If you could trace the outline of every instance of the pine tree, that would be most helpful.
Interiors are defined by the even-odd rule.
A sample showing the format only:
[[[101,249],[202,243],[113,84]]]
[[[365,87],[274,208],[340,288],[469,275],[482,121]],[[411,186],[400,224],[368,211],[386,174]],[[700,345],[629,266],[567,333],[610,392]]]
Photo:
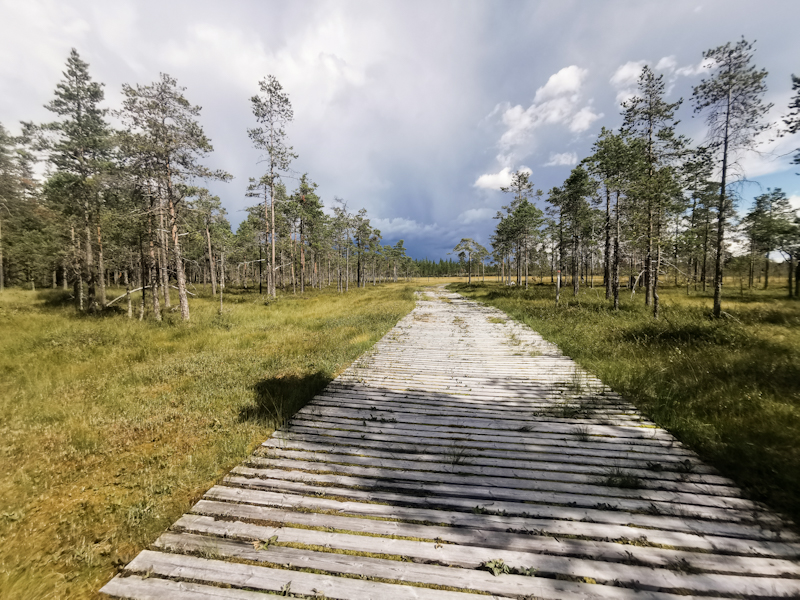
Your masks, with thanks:
[[[713,73],[693,89],[694,112],[704,112],[709,127],[708,144],[720,166],[721,179],[717,207],[717,224],[713,313],[716,318],[721,316],[723,261],[726,222],[729,216],[728,212],[729,197],[727,191],[731,167],[738,153],[754,146],[756,134],[767,128],[761,121],[772,105],[763,103],[762,99],[766,91],[766,70],[758,70],[751,63],[754,51],[753,44],[743,39],[734,44],[729,43],[704,52],[703,56]]]
[[[252,109],[259,126],[248,130],[248,134],[256,148],[265,152],[268,165],[267,173],[262,178],[270,191],[269,215],[265,204],[265,212],[266,220],[270,225],[271,253],[271,265],[275,270],[276,250],[275,207],[275,188],[281,173],[287,170],[292,160],[298,157],[287,143],[286,125],[293,120],[293,111],[288,96],[277,79],[272,74],[259,82],[260,93],[251,98]],[[271,292],[274,298],[277,292],[273,283]]]
[[[73,47],[68,58],[63,80],[57,84],[54,99],[44,107],[59,116],[60,120],[45,125],[42,130],[52,133],[55,138],[48,141],[49,158],[61,179],[58,189],[63,193],[60,199],[67,205],[63,207],[64,212],[81,214],[84,232],[82,259],[82,278],[87,282],[87,309],[91,312],[97,310],[98,306],[96,295],[97,273],[94,257],[94,240],[93,231],[97,224],[100,201],[100,174],[107,166],[110,143],[110,130],[105,120],[106,110],[98,107],[104,99],[103,85],[92,81],[88,71],[88,64],[81,59],[77,51]]]
[[[228,180],[231,176],[223,171],[211,171],[199,163],[199,159],[213,151],[213,147],[197,121],[201,108],[190,104],[183,94],[186,88],[178,87],[176,79],[162,73],[157,81],[150,85],[123,86],[124,99],[121,114],[129,129],[130,146],[140,155],[144,177],[151,179],[146,182],[149,195],[165,203],[168,216],[174,266],[178,290],[181,316],[186,322],[190,317],[186,284],[186,276],[181,247],[181,235],[183,202],[192,189],[188,184],[196,179],[211,179]]]
[[[673,116],[683,100],[672,103],[664,102],[665,87],[662,75],[656,76],[649,67],[645,65],[639,78],[637,95],[623,104],[623,135],[644,141],[645,159],[647,166],[636,194],[637,199],[644,204],[647,242],[645,265],[646,305],[652,305],[654,318],[659,318],[658,280],[661,258],[662,223],[666,215],[665,205],[673,182],[671,166],[680,155],[686,141],[675,133],[676,122]]]
[[[795,94],[790,101],[789,107],[790,111],[788,115],[784,118],[784,123],[786,127],[785,133],[794,134],[800,132],[800,77],[792,75],[792,88]],[[800,164],[800,147],[795,153],[793,161],[796,164]]]

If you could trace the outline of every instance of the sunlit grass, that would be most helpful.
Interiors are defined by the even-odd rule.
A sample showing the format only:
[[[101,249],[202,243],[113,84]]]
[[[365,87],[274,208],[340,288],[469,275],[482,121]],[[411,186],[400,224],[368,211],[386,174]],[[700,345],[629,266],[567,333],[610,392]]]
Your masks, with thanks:
[[[176,313],[167,313],[163,322],[127,320],[122,308],[96,317],[79,317],[61,292],[7,290],[0,294],[0,431],[0,539],[0,598],[91,598],[116,570],[152,541],[210,487],[353,360],[366,350],[413,307],[413,285],[396,284],[352,290],[347,295],[313,291],[304,297],[285,296],[267,305],[268,299],[253,292],[226,290],[224,314],[218,315],[219,302],[205,295],[192,300],[192,322],[182,325]]]
[[[503,310],[527,324],[633,402],[659,424],[700,453],[702,457],[743,486],[750,497],[767,502],[800,523],[800,302],[785,298],[785,289],[764,291],[730,290],[722,305],[728,316],[719,320],[711,318],[712,295],[671,288],[661,289],[661,318],[654,322],[641,294],[622,293],[619,313],[610,309],[602,288],[586,289],[575,299],[570,288],[561,292],[561,305],[556,308],[554,288],[548,285],[531,286],[528,291],[488,283],[484,286],[456,284],[450,288]]]

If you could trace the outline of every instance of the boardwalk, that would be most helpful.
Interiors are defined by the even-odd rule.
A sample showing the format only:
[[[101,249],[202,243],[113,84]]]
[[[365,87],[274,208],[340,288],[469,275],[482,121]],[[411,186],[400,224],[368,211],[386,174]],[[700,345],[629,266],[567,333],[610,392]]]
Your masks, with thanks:
[[[423,294],[414,311],[240,466],[232,472],[102,590],[122,598],[264,598],[264,592],[310,598],[389,600],[404,599],[467,600],[481,597],[563,599],[651,599],[800,597],[800,540],[764,508],[742,498],[736,487],[653,424],[531,330],[507,320],[504,314],[440,290]]]

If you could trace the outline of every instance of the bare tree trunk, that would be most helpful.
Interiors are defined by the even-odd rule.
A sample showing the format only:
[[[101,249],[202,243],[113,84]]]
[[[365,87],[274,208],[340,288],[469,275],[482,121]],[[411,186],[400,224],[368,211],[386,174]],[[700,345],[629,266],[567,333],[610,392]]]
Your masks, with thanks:
[[[142,321],[144,317],[146,298],[146,293],[144,273],[145,259],[141,235],[140,235],[139,239],[140,261],[139,278],[141,285],[142,293],[139,311],[139,320]]]
[[[611,195],[609,189],[606,185],[606,215],[604,227],[605,231],[604,280],[604,284],[606,288],[606,299],[611,299],[613,293],[611,279],[611,212],[610,199]]]
[[[214,261],[209,228],[208,222],[206,222],[206,227],[207,245],[210,275],[212,288],[212,295],[216,295],[217,291],[216,274],[216,267]]]
[[[620,262],[620,194],[617,190],[616,195],[615,211],[616,233],[614,240],[613,282],[613,305],[615,311],[619,309],[619,288],[620,284],[619,280]]]
[[[104,258],[100,225],[98,223],[97,230],[98,252],[99,293],[99,300],[100,306],[105,306],[106,302],[105,268],[104,267]]]
[[[160,282],[162,287],[165,308],[171,308],[171,303],[169,281],[169,269],[168,250],[169,246],[164,214],[165,212],[163,196],[159,185],[159,227],[157,239],[158,239],[158,253],[159,271],[161,278]]]
[[[653,260],[653,219],[652,200],[648,198],[648,208],[647,251],[645,261],[645,274],[644,272],[646,290],[645,293],[645,305],[650,306],[652,302],[653,284],[652,266]]]
[[[154,316],[157,321],[161,321],[162,319],[158,289],[159,285],[159,275],[157,272],[159,265],[156,255],[154,235],[152,227],[152,215],[148,217],[149,241],[149,279],[152,291],[153,305],[153,310]]]
[[[573,290],[574,296],[577,296],[579,292],[579,276],[578,269],[579,271],[578,256],[578,245],[577,234],[573,232],[572,257],[572,272]]]
[[[87,310],[92,313],[97,309],[96,290],[96,280],[93,256],[92,247],[92,234],[90,224],[89,201],[88,194],[84,201],[84,212],[85,244],[84,255],[86,282],[87,280]]]
[[[726,188],[726,184],[728,160],[729,128],[731,100],[731,91],[729,87],[728,93],[725,128],[724,130],[723,157],[721,176],[721,183],[718,210],[717,239],[717,250],[715,260],[714,296],[713,315],[718,318],[721,316],[721,302],[723,279],[724,228],[725,220]]]
[[[220,253],[221,276],[221,280],[219,292],[219,297],[220,303],[219,314],[222,315],[223,311],[223,299],[224,277],[224,253]]]
[[[271,177],[270,184],[270,188],[271,192],[270,196],[271,200],[270,202],[271,222],[271,250],[272,288],[271,292],[274,299],[276,297],[275,274],[275,261],[276,257],[275,236],[275,222],[274,199],[274,189],[273,180]]]
[[[795,269],[795,289],[794,294],[795,298],[800,298],[800,260],[798,260],[798,263]]]
[[[652,287],[653,309],[653,315],[654,319],[658,319],[659,315],[659,303],[658,288],[661,254],[661,228],[662,218],[661,209],[660,205],[657,212],[656,235],[656,253],[655,266],[652,273]]]
[[[178,235],[177,209],[172,186],[170,169],[169,164],[167,166],[168,170],[166,182],[167,186],[167,196],[172,237],[172,248],[177,279],[177,283],[181,316],[183,321],[188,321],[190,317],[188,298],[186,291],[186,278],[182,258],[179,234]]]

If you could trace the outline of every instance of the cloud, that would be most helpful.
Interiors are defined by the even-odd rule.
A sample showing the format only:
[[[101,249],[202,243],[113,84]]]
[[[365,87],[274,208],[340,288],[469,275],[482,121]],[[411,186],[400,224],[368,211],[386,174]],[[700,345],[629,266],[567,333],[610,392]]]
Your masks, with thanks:
[[[443,232],[442,228],[436,223],[430,224],[419,223],[417,220],[400,217],[394,218],[375,218],[371,219],[371,224],[379,229],[383,237],[394,238],[404,236],[413,238],[436,235],[441,235]]]
[[[792,156],[797,146],[797,140],[790,136],[781,137],[777,135],[781,128],[781,122],[772,120],[769,128],[759,136],[759,143],[755,146],[755,150],[738,152],[733,154],[731,168],[735,174],[741,174],[750,179],[771,174],[789,171],[796,167],[792,162]]]
[[[674,71],[677,66],[677,62],[675,56],[671,55],[672,56],[662,57],[656,65],[655,69],[658,71]]]
[[[688,76],[686,77],[696,76],[707,71],[714,62],[708,59],[704,59],[695,65],[690,65],[678,68],[674,71],[676,76]]]
[[[588,71],[575,65],[571,65],[550,76],[545,85],[537,89],[533,102],[527,109],[521,105],[512,106],[508,103],[503,103],[496,106],[493,113],[501,113],[501,120],[506,129],[500,138],[498,145],[505,151],[506,157],[502,162],[509,162],[513,154],[511,150],[528,142],[534,131],[544,125],[567,125],[572,132],[579,133],[586,130],[600,115],[595,114],[589,106],[580,107],[580,92]]]
[[[457,218],[457,222],[463,225],[467,225],[475,223],[485,222],[490,219],[496,214],[495,210],[488,208],[479,208],[477,209],[470,209],[461,213]]]
[[[583,80],[589,72],[585,69],[581,69],[575,65],[571,65],[562,69],[558,72],[550,77],[545,85],[537,89],[534,99],[534,103],[539,103],[568,94],[577,94],[580,90]]]
[[[510,185],[513,172],[510,167],[505,167],[500,172],[492,174],[482,174],[472,186],[484,189],[493,189],[498,190],[502,187],[506,187]],[[519,170],[532,175],[532,171],[529,167],[522,166]]]
[[[595,114],[589,106],[585,106],[573,116],[572,120],[569,126],[570,131],[577,133],[585,131],[597,120],[603,117],[603,113]]]
[[[792,207],[795,211],[800,211],[800,195],[792,195],[788,197],[788,199]]]
[[[620,66],[611,77],[610,82],[617,90],[616,99],[619,104],[626,102],[636,95],[638,90],[638,80],[642,70],[649,62],[644,60],[630,61]],[[661,58],[655,65],[655,71],[663,73],[670,85],[667,86],[666,93],[670,93],[676,80],[680,77],[691,77],[701,74],[707,69],[711,62],[705,59],[694,65],[679,67],[675,55],[670,55]]]
[[[616,99],[620,105],[634,96],[636,92],[639,77],[643,68],[647,63],[643,60],[638,61],[630,61],[620,66],[611,77],[610,82],[617,90]]]
[[[565,153],[551,153],[549,161],[542,166],[572,166],[578,164],[578,158],[576,152],[567,152]]]

